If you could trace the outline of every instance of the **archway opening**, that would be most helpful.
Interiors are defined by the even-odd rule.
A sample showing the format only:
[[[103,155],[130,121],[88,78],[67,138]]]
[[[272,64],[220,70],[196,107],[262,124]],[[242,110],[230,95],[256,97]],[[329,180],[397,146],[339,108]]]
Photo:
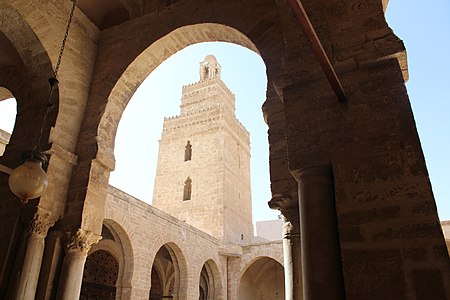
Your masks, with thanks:
[[[220,275],[216,264],[212,260],[208,260],[203,266],[200,274],[199,283],[199,300],[209,300],[216,299],[220,298],[221,294],[221,286]]]
[[[284,299],[284,269],[282,265],[274,259],[267,257],[263,257],[254,261],[245,271],[239,282],[238,297],[241,300],[280,300]]]
[[[157,252],[152,266],[151,275],[151,286],[149,294],[149,300],[166,299],[177,299],[185,292],[181,290],[181,272],[178,259],[174,251],[170,245],[163,245]]]
[[[239,120],[250,133],[251,145],[251,173],[253,220],[258,221],[277,218],[278,213],[269,209],[266,203],[271,196],[269,174],[267,128],[262,116],[261,107],[266,98],[267,77],[264,63],[259,55],[248,49],[235,44],[220,42],[208,42],[189,46],[171,56],[152,72],[136,91],[125,109],[118,127],[115,143],[115,152],[116,166],[110,177],[110,184],[147,203],[152,203],[154,177],[156,173],[158,144],[161,135],[163,122],[165,117],[169,118],[178,114],[180,97],[182,86],[190,84],[199,80],[199,63],[209,54],[215,55],[222,68],[221,78],[236,97],[236,115]],[[237,190],[236,197],[241,196]],[[193,147],[192,156],[196,153]],[[129,155],[132,148],[133,155]]]
[[[103,250],[99,250],[92,253],[87,257],[84,269],[83,278],[80,296],[80,300],[98,299],[112,300],[116,298],[116,283],[118,278],[119,268],[118,262],[114,256],[107,251]]]
[[[115,286],[117,299],[127,295],[127,289],[131,284],[131,279],[134,268],[134,257],[130,239],[124,229],[116,222],[110,219],[105,219],[103,224],[101,233],[102,239],[90,249],[90,254],[100,250],[108,251],[116,260],[118,264],[118,270],[116,283]]]

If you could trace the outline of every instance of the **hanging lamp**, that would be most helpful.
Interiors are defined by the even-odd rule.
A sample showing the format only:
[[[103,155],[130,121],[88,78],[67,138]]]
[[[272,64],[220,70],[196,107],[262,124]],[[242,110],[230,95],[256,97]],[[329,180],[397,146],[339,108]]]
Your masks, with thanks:
[[[49,114],[54,108],[54,104],[52,99],[53,93],[58,84],[57,75],[66,43],[76,4],[76,0],[72,0],[73,4],[69,16],[64,36],[55,68],[54,77],[49,79],[50,89],[47,108],[44,114],[41,125],[38,139],[36,144],[31,151],[24,152],[22,156],[24,163],[11,172],[8,183],[11,191],[20,198],[22,203],[26,204],[28,200],[37,198],[44,194],[48,186],[48,178],[46,173],[44,170],[48,163],[47,157],[41,150],[41,140],[46,123],[47,118]]]

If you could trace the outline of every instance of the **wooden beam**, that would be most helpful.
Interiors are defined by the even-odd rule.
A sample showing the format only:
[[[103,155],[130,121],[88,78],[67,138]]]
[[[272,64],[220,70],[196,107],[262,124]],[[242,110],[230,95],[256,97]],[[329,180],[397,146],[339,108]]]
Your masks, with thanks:
[[[6,173],[7,174],[11,174],[12,170],[12,169],[6,166],[0,164],[0,172]]]
[[[300,0],[287,0],[288,4],[299,22],[301,28],[308,40],[314,54],[322,69],[324,73],[340,102],[347,102],[347,97],[341,84],[332,65],[326,53],[304,8]]]

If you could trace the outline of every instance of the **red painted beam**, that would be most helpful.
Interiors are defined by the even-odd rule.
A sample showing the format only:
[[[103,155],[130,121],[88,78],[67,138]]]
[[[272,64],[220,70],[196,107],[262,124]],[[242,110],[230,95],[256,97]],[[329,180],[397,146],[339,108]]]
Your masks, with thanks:
[[[347,100],[344,90],[324,49],[317,35],[313,26],[310,21],[308,16],[303,6],[299,0],[287,0],[288,5],[289,5],[298,21],[303,32],[309,41],[311,47],[313,52],[323,71],[340,102],[346,102]]]

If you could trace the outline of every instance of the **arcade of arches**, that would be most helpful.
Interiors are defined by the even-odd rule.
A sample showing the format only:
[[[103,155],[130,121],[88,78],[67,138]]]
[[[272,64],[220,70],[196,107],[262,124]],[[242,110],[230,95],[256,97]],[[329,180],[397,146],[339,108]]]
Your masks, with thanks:
[[[247,296],[265,299],[278,289],[283,268],[285,299],[437,299],[450,299],[450,262],[405,86],[408,75],[405,50],[402,42],[387,25],[384,14],[388,0],[301,0],[346,97],[346,101],[339,101],[290,6],[292,1],[270,0],[183,0],[171,1],[149,0],[78,0],[58,77],[59,85],[52,98],[56,107],[49,115],[41,137],[41,147],[50,160],[47,169],[49,187],[43,196],[24,205],[8,190],[8,174],[0,172],[0,299],[78,299],[100,292],[114,299],[145,299],[163,297],[182,299],[238,299]],[[187,46],[208,41],[224,41],[247,47],[260,55],[267,66],[267,97],[261,111],[267,124],[270,151],[271,207],[280,210],[284,218],[283,242],[254,245],[245,241],[228,244],[228,237],[218,239],[108,185],[109,174],[114,168],[114,140],[120,118],[132,95],[146,77],[168,57]],[[12,169],[21,164],[21,154],[38,140],[49,91],[47,79],[52,76],[72,1],[40,0],[26,1],[0,0],[0,100],[14,96],[17,102],[16,123],[0,164]],[[248,287],[262,285],[270,289],[260,294]],[[108,274],[96,269],[91,265],[102,265]],[[195,140],[191,140],[193,161],[195,157]],[[192,179],[192,198],[197,180]],[[185,140],[180,148],[184,155]]]

